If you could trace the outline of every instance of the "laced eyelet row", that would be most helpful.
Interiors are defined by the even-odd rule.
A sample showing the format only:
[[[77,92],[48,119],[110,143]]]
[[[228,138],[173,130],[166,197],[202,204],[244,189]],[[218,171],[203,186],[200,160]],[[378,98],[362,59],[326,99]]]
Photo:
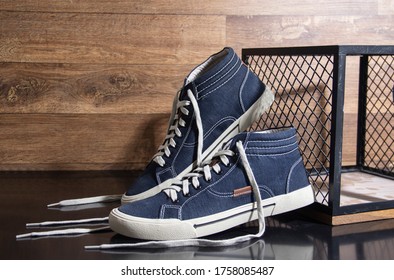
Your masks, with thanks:
[[[182,119],[182,115],[188,116],[190,112],[186,107],[191,106],[193,107],[196,120],[196,124],[198,133],[197,150],[197,163],[200,164],[202,155],[203,146],[203,134],[202,123],[197,101],[190,88],[186,93],[190,100],[179,100],[180,91],[177,95],[174,100],[173,109],[170,119],[170,123],[167,135],[164,142],[158,149],[157,153],[153,156],[152,160],[154,161],[162,167],[165,165],[167,159],[171,158],[171,154],[170,147],[176,148],[175,137],[182,138],[183,136],[178,127],[186,127],[186,122]]]
[[[177,203],[178,199],[178,194],[181,190],[184,197],[189,197],[190,195],[189,189],[192,187],[196,190],[200,190],[202,187],[199,180],[202,176],[206,183],[211,183],[213,179],[211,173],[213,170],[218,175],[223,173],[221,165],[225,166],[226,168],[231,167],[232,163],[229,159],[229,157],[234,157],[235,153],[231,150],[224,149],[217,152],[213,158],[209,161],[204,163],[199,167],[193,170],[193,172],[187,174],[182,178],[173,183],[169,188],[164,190],[168,197],[172,199],[173,203]]]

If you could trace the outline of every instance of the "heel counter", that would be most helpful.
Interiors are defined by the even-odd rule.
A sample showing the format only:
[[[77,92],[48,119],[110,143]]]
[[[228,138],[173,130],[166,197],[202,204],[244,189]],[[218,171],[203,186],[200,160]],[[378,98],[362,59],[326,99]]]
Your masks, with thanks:
[[[299,159],[294,162],[289,172],[287,180],[286,191],[288,193],[310,185],[305,167],[303,163],[302,157],[300,155]]]

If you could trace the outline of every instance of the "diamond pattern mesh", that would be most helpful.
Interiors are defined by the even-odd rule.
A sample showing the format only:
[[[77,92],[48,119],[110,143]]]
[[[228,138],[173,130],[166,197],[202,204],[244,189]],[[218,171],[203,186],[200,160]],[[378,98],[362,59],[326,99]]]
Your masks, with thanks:
[[[366,112],[365,135],[364,144],[365,148],[364,155],[364,161],[363,165],[380,173],[394,175],[394,137],[393,133],[394,121],[394,55],[383,55],[379,56],[369,56],[368,69]]]
[[[328,205],[329,199],[329,181],[330,149],[333,74],[334,56],[284,56],[250,55],[246,59],[250,69],[258,75],[262,81],[276,93],[276,99],[268,112],[262,116],[260,120],[252,126],[250,130],[259,130],[293,125],[297,130],[299,135],[299,144],[305,165],[308,171],[310,180],[315,190],[316,201],[322,204]]]

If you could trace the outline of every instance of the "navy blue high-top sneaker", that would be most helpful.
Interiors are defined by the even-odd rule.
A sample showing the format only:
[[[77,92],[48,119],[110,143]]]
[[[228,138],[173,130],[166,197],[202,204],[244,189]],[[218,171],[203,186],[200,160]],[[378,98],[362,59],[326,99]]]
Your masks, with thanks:
[[[140,200],[154,195],[169,187],[175,178],[179,178],[201,164],[201,162],[209,158],[217,151],[221,144],[241,131],[245,130],[267,110],[274,100],[274,95],[247,66],[243,64],[232,48],[225,48],[220,52],[213,55],[197,67],[186,77],[183,87],[175,97],[167,134],[162,144],[140,177],[133,183],[122,197],[122,203]]]
[[[314,202],[314,195],[313,190],[308,180],[307,175],[298,146],[295,128],[284,128],[255,132],[243,132],[231,139],[213,157],[180,179],[171,181],[171,185],[164,187],[162,192],[143,200],[127,203],[111,211],[109,218],[109,223],[112,230],[128,237],[152,240],[183,240],[181,244],[194,245],[190,240],[196,238],[220,232],[238,225],[258,219],[261,225],[264,224],[264,217],[287,212],[305,206]],[[258,238],[263,232],[265,227],[260,225],[260,232]],[[176,243],[167,243],[177,247]]]

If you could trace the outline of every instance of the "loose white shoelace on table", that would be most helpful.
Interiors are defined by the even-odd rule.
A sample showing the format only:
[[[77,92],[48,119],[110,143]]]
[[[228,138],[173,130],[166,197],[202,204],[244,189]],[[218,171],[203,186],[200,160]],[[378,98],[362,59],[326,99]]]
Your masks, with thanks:
[[[16,238],[18,240],[29,239],[44,238],[53,237],[64,236],[62,237],[71,236],[76,236],[93,233],[107,231],[111,231],[110,227],[108,226],[103,226],[105,227],[91,228],[74,228],[58,230],[34,232],[23,234],[17,235]]]
[[[108,222],[108,217],[103,217],[101,218],[94,218],[74,220],[54,221],[49,221],[38,223],[27,223],[25,228],[47,228],[68,227],[85,225],[88,226],[96,226],[101,225],[101,227],[87,228],[75,228],[61,229],[45,231],[34,232],[23,234],[17,235],[16,238],[18,240],[43,237],[68,236],[72,236],[85,234],[104,231],[105,230],[110,230]]]
[[[183,116],[177,112],[180,112],[184,115],[188,116],[190,112],[186,107],[190,106],[190,103],[193,106],[198,134],[197,147],[197,166],[201,165],[203,146],[203,130],[201,117],[199,107],[196,99],[191,90],[189,89],[186,93],[190,100],[179,100],[180,90],[174,98],[171,116],[169,122],[169,128],[163,144],[158,148],[158,152],[151,159],[161,166],[164,166],[165,162],[164,155],[168,157],[171,155],[169,147],[175,147],[176,143],[174,139],[175,136],[180,137],[182,136],[179,126],[183,128],[186,124],[182,117]],[[61,207],[95,203],[117,201],[121,200],[122,194],[116,195],[107,195],[63,200],[59,202],[50,204],[46,207]]]
[[[49,221],[38,223],[27,223],[25,227],[29,228],[58,227],[70,226],[86,224],[87,225],[108,225],[108,217],[103,217],[101,218],[93,218],[74,220],[53,221]]]

